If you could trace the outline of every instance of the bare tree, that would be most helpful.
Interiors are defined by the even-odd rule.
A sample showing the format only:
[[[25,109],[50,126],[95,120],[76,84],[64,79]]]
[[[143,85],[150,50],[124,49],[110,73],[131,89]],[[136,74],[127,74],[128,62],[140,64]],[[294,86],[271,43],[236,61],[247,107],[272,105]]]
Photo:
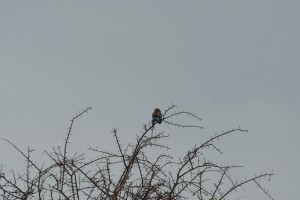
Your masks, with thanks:
[[[169,148],[163,143],[163,139],[170,137],[162,132],[156,132],[152,123],[145,124],[142,133],[136,137],[136,142],[124,145],[119,139],[117,129],[113,129],[112,133],[117,147],[115,152],[104,151],[97,148],[88,148],[97,155],[94,159],[88,160],[84,154],[68,154],[68,146],[74,122],[93,108],[89,107],[84,109],[72,119],[63,146],[53,148],[51,152],[44,151],[48,162],[39,167],[31,157],[32,150],[23,151],[8,140],[2,138],[18,151],[26,161],[26,171],[22,174],[16,174],[13,170],[7,175],[0,167],[0,197],[5,200],[19,199],[23,200],[36,199],[40,200],[49,199],[84,199],[89,200],[110,199],[114,200],[121,199],[150,199],[167,200],[192,198],[203,200],[221,200],[230,199],[232,194],[241,191],[245,185],[251,182],[258,186],[258,189],[265,193],[267,198],[273,199],[266,189],[262,186],[262,181],[269,180],[273,173],[264,173],[248,178],[237,180],[232,178],[232,170],[242,166],[230,165],[222,165],[211,161],[204,155],[207,150],[222,152],[215,143],[229,134],[247,132],[247,130],[239,128],[226,131],[209,138],[204,142],[193,147],[180,159],[176,159],[165,153],[160,153],[154,156],[149,153],[154,149],[164,149],[160,152],[168,152]],[[203,129],[199,124],[191,124],[175,123],[172,119],[182,116],[191,117],[200,122],[201,120],[198,116],[190,112],[182,111],[176,111],[176,106],[172,105],[163,112],[163,122],[168,125],[184,128],[194,128]]]

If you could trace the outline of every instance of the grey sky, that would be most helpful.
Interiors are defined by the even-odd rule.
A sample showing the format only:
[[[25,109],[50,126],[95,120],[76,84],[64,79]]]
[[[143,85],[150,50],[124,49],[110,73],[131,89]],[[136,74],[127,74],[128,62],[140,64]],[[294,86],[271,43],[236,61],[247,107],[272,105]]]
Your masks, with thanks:
[[[159,128],[171,134],[168,143],[177,152],[184,152],[191,146],[204,140],[215,133],[240,126],[250,131],[247,135],[232,136],[221,143],[226,161],[246,166],[241,177],[273,169],[276,174],[268,188],[276,199],[292,199],[298,196],[300,161],[299,157],[300,101],[299,83],[300,65],[300,52],[299,1],[293,0],[209,1],[0,1],[0,136],[10,140],[24,150],[28,146],[37,149],[36,154],[42,159],[42,149],[48,149],[61,143],[72,116],[87,105],[95,108],[76,123],[72,143],[74,147],[85,150],[90,146],[97,145],[103,149],[110,148],[114,144],[110,132],[112,128],[118,128],[124,141],[131,141],[141,130],[142,124],[149,121],[153,108],[158,106],[163,109],[175,102],[182,109],[195,112],[202,117],[205,129],[201,131],[174,129],[163,125]],[[0,142],[0,160],[7,168],[22,164],[21,157],[4,142]],[[257,190],[250,191],[245,199],[263,199],[262,194]]]

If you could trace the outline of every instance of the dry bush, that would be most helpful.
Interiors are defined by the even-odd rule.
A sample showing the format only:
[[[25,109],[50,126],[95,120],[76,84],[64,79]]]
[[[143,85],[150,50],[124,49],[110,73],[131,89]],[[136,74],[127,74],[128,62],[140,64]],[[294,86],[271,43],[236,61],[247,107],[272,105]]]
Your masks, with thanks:
[[[2,138],[5,141],[11,144],[23,157],[26,161],[26,173],[18,174],[12,171],[7,175],[0,168],[0,197],[5,200],[20,199],[24,200],[31,199],[35,200],[52,199],[84,199],[89,200],[110,199],[114,200],[119,199],[159,199],[164,200],[192,198],[203,200],[220,200],[230,199],[232,193],[241,191],[245,185],[251,182],[257,185],[259,190],[263,191],[267,198],[273,199],[262,185],[262,181],[268,180],[274,173],[264,173],[240,180],[233,179],[231,175],[232,170],[241,167],[236,165],[224,166],[211,161],[204,155],[207,150],[222,152],[216,145],[215,141],[234,133],[248,132],[239,128],[226,131],[209,138],[204,142],[193,147],[182,158],[177,160],[165,153],[161,153],[154,158],[148,155],[154,149],[166,149],[159,152],[167,152],[168,147],[164,145],[163,139],[170,137],[162,132],[156,132],[152,124],[145,124],[142,134],[137,136],[136,140],[131,144],[124,145],[119,139],[117,128],[112,131],[117,147],[115,152],[102,151],[97,148],[90,148],[97,156],[91,160],[87,160],[84,154],[75,153],[71,156],[68,152],[68,146],[74,122],[93,108],[89,107],[82,111],[72,119],[63,146],[54,148],[51,152],[45,151],[49,165],[38,166],[31,156],[32,151],[28,148],[26,152],[21,150],[10,141]],[[172,119],[182,116],[191,117],[200,122],[201,120],[198,116],[190,112],[182,111],[176,111],[176,106],[172,105],[163,112],[163,123],[183,128],[193,128],[202,129],[200,125],[174,123]]]

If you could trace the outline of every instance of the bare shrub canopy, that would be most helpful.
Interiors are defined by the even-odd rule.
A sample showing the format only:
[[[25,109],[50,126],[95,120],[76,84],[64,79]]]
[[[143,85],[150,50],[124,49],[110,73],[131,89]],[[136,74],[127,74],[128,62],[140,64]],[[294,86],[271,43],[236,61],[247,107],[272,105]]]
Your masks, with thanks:
[[[134,199],[138,200],[145,199],[169,200],[190,198],[204,200],[221,200],[230,199],[231,193],[240,192],[243,187],[251,182],[257,185],[259,190],[263,191],[269,199],[273,199],[266,189],[262,186],[262,181],[269,180],[273,173],[264,173],[240,180],[232,179],[231,171],[242,166],[230,165],[221,165],[210,161],[203,150],[221,151],[214,142],[230,134],[247,132],[247,130],[239,128],[226,131],[209,138],[204,142],[193,147],[180,159],[176,159],[165,153],[161,153],[154,158],[149,156],[150,149],[169,149],[162,141],[170,136],[162,132],[156,132],[154,128],[155,124],[144,124],[143,132],[139,135],[133,143],[125,145],[119,139],[117,129],[113,129],[112,133],[116,143],[116,152],[105,151],[94,148],[88,149],[98,154],[95,158],[90,160],[86,159],[84,154],[77,153],[70,155],[67,150],[74,122],[93,108],[89,107],[82,110],[79,114],[72,118],[63,146],[53,148],[52,152],[44,151],[50,164],[39,166],[31,158],[32,151],[28,148],[26,152],[20,149],[7,139],[1,139],[12,145],[23,157],[26,161],[26,173],[20,174],[13,171],[6,173],[0,167],[0,198],[6,200],[20,199],[24,200],[65,199],[80,200],[84,199],[89,200],[110,199],[114,200],[121,199]],[[200,122],[201,118],[190,112],[178,111],[176,105],[171,105],[162,113],[162,122],[168,125],[183,128],[194,128],[203,129],[199,124],[187,124],[173,121],[176,117],[184,116],[193,118]]]

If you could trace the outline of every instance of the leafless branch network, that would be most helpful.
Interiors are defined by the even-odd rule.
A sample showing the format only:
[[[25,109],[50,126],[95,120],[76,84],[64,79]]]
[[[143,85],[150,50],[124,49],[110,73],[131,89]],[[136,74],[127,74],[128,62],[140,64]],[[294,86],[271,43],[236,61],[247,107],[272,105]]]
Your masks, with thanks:
[[[170,137],[166,133],[153,130],[155,124],[144,125],[142,134],[138,135],[135,142],[130,144],[123,144],[118,135],[118,130],[113,128],[112,133],[116,143],[116,150],[111,152],[92,147],[88,149],[98,155],[92,160],[86,159],[85,154],[75,153],[71,154],[67,151],[74,123],[78,118],[93,108],[88,107],[72,118],[63,146],[53,148],[52,152],[44,151],[48,164],[38,166],[31,156],[33,150],[29,148],[24,152],[10,141],[5,138],[1,138],[19,152],[26,162],[25,173],[17,175],[13,170],[6,174],[1,165],[0,170],[0,198],[6,200],[18,199],[23,200],[36,199],[40,200],[49,199],[70,199],[78,200],[84,199],[88,200],[109,199],[113,200],[124,199],[148,199],[169,200],[193,198],[203,200],[222,200],[229,199],[232,193],[243,192],[243,187],[252,182],[264,193],[266,197],[273,200],[272,196],[264,187],[262,183],[272,177],[273,173],[263,173],[249,178],[238,180],[232,178],[232,171],[242,166],[230,165],[221,165],[208,159],[205,155],[204,149],[222,153],[215,143],[220,139],[230,134],[247,132],[247,130],[237,128],[217,134],[190,149],[181,159],[176,159],[167,153],[169,149],[162,140]],[[181,111],[176,111],[176,105],[172,105],[163,112],[163,124],[184,128],[203,128],[198,124],[188,124],[177,122],[172,122],[172,119],[184,116],[190,117],[200,122],[201,118],[191,112]],[[158,149],[161,153],[155,156],[151,155],[152,150]]]

